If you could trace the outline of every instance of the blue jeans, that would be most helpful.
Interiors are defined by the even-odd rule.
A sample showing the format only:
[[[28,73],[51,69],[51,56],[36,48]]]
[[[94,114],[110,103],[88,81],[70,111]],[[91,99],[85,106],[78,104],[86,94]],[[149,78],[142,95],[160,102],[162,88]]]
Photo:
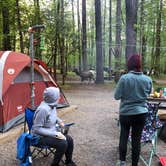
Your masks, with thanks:
[[[120,135],[119,149],[120,159],[121,161],[125,161],[126,160],[127,146],[128,139],[130,130],[131,127],[132,136],[131,134],[132,144],[132,166],[137,166],[139,158],[140,150],[140,143],[142,131],[144,127],[146,118],[147,117],[147,113],[143,113],[145,114],[132,115],[128,116],[120,115],[120,124],[121,128]]]

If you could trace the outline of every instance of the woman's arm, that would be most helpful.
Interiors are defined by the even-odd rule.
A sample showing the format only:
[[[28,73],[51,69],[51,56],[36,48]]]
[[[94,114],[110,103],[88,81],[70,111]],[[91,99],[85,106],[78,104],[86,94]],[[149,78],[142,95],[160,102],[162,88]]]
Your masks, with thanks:
[[[123,80],[121,77],[117,84],[115,91],[114,98],[117,100],[121,99],[122,95],[123,81]]]

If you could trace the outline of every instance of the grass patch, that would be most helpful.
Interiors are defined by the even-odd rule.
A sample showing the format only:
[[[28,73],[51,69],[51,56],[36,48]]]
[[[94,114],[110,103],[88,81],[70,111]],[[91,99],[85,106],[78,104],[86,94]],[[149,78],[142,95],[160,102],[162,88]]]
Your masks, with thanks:
[[[60,87],[64,90],[68,90],[71,89],[72,85],[71,87],[71,84],[66,84],[64,85],[60,83],[60,85],[59,83]]]

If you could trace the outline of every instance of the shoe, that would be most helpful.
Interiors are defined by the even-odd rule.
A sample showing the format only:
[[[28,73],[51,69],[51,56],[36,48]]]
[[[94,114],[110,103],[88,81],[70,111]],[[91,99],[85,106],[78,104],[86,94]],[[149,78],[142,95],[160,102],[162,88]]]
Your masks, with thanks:
[[[59,166],[59,164],[56,164],[52,163],[51,166]]]
[[[51,166],[60,166],[60,165],[53,162],[52,164],[51,162]]]
[[[69,166],[78,166],[72,161],[69,162],[64,165]]]
[[[126,166],[126,162],[124,161],[120,161],[115,165],[118,166]]]

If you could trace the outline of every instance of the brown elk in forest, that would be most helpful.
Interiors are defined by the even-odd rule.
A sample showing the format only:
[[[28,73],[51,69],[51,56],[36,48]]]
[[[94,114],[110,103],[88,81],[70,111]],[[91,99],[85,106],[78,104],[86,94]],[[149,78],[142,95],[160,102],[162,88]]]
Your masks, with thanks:
[[[76,75],[80,76],[81,80],[82,83],[84,80],[88,80],[89,82],[89,84],[92,80],[95,81],[95,76],[94,71],[90,70],[86,71],[83,71],[79,72],[79,70],[75,68],[75,69],[72,71],[76,73]]]

